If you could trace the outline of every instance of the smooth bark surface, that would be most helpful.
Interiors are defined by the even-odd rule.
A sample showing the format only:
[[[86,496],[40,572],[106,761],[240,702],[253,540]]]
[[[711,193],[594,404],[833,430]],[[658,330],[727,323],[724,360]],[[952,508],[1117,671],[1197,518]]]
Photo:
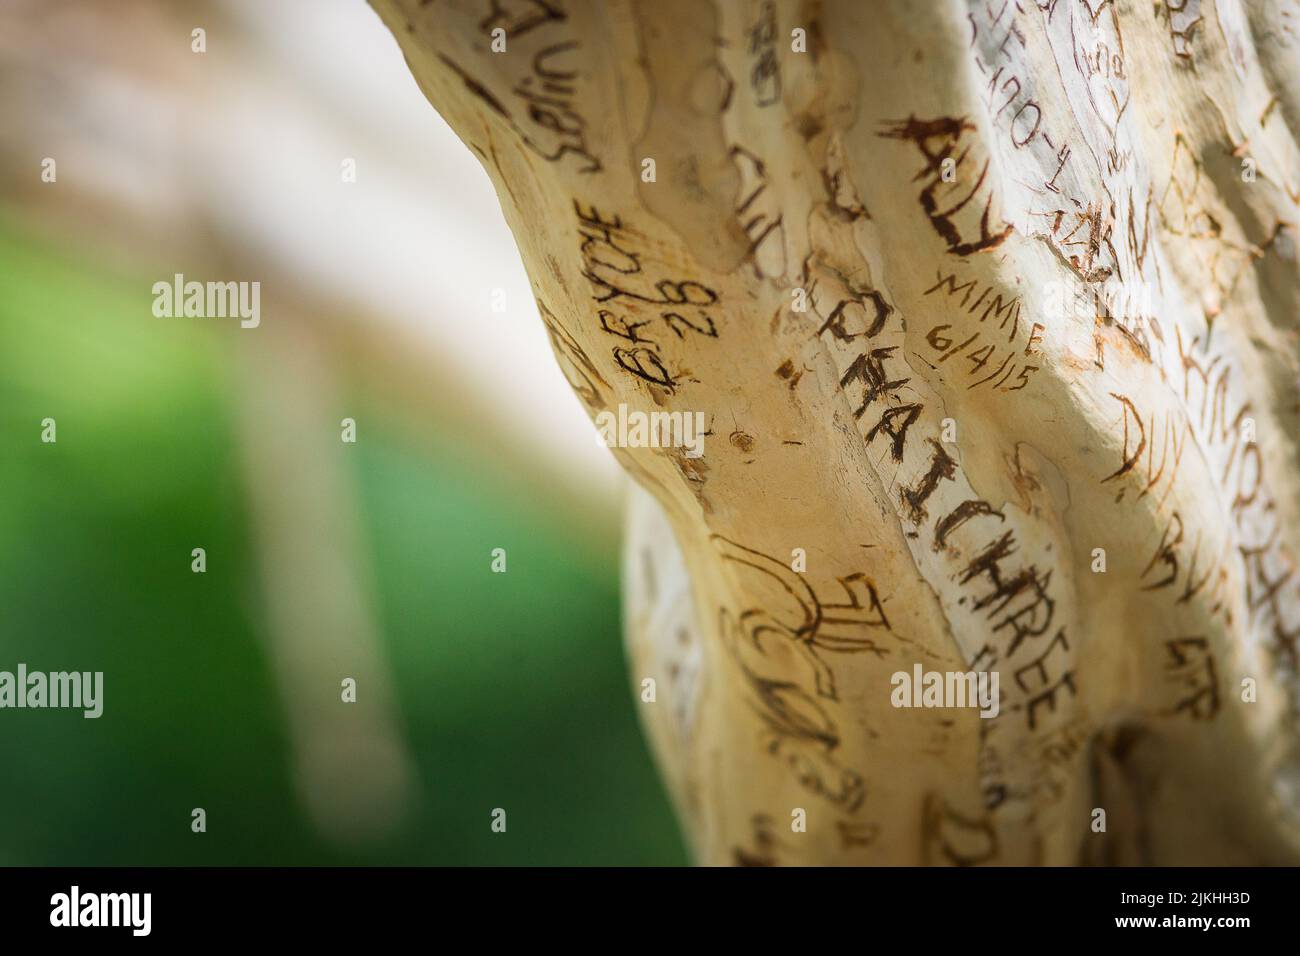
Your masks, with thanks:
[[[564,4],[539,0],[374,0],[429,99],[484,164],[514,233],[560,365],[593,417],[607,411],[703,413],[709,429],[701,458],[681,447],[614,450],[636,483],[626,556],[627,629],[635,684],[654,679],[656,700],[639,704],[698,860],[708,863],[1244,863],[1300,861],[1297,778],[1297,385],[1300,9],[1294,2],[1049,0],[998,2],[655,0]],[[967,707],[896,707],[894,674],[997,672],[998,716]]]

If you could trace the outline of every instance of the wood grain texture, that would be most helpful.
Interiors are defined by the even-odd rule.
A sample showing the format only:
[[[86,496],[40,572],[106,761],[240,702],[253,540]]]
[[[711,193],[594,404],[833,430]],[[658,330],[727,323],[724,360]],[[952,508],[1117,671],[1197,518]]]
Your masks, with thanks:
[[[606,4],[531,0],[373,0],[426,95],[492,176],[563,371],[593,416],[610,410],[703,412],[709,430],[701,458],[677,448],[615,448],[635,484],[626,555],[627,632],[634,679],[655,678],[657,701],[639,705],[698,860],[705,863],[1027,864],[1300,862],[1297,819],[1298,439],[1300,9],[1294,1],[882,0],[612,0]],[[893,706],[891,675],[924,671],[998,673],[1000,712]]]

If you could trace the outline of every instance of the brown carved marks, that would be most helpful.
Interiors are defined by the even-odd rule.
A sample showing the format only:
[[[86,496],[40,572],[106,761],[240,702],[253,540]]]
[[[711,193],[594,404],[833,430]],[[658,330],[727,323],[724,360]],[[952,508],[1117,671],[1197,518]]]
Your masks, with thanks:
[[[602,170],[602,163],[590,148],[588,121],[579,105],[581,43],[567,33],[567,17],[560,5],[544,0],[491,0],[478,28],[488,38],[494,29],[504,29],[513,55],[493,57],[481,75],[442,51],[437,59],[457,75],[467,90],[485,104],[493,114],[503,120],[529,151],[550,163],[571,162],[579,173],[590,174]],[[497,82],[485,80],[489,68]]]
[[[732,853],[732,863],[737,866],[768,867],[782,865],[783,858],[798,857],[798,848],[792,845],[791,841],[780,839],[781,829],[769,814],[758,813],[750,817],[750,847],[734,846]],[[838,819],[835,822],[836,843],[841,851],[852,851],[864,849],[873,845],[879,837],[880,827],[878,823]]]
[[[1231,391],[1231,364],[1221,355],[1209,355],[1198,336],[1185,344],[1180,330],[1177,336],[1180,363],[1183,374],[1183,399],[1188,408],[1189,419],[1211,445],[1227,445],[1228,455],[1218,481],[1227,484],[1236,469],[1238,477],[1233,500],[1233,512],[1256,502],[1262,479],[1262,457],[1255,442],[1253,433],[1249,434],[1246,426],[1253,407],[1250,401],[1235,403]],[[1244,481],[1245,474],[1253,475],[1248,485]],[[1200,396],[1199,404],[1193,397]]]
[[[631,145],[631,156],[655,158],[659,177],[672,182],[673,189],[638,179],[635,184],[640,202],[649,213],[671,228],[699,265],[718,274],[730,273],[746,260],[751,243],[733,210],[741,178],[731,159],[723,117],[733,100],[735,84],[718,56],[719,14],[714,4],[683,0],[632,0],[630,6],[635,22],[641,55],[627,67],[639,69],[648,85],[649,99],[640,138]]]
[[[1014,531],[1004,531],[976,553],[957,577],[961,586],[977,580],[983,585],[971,595],[972,607],[976,612],[983,611],[994,621],[994,634],[1008,628],[1010,636],[1003,654],[1012,657],[1027,637],[1043,635],[1051,625],[1055,610],[1055,602],[1048,591],[1053,571],[1040,572],[1034,564],[1022,565],[1009,572],[1003,562],[1018,550]]]
[[[836,753],[842,738],[833,708],[838,699],[834,672],[822,654],[865,653],[882,658],[890,652],[872,636],[878,631],[889,632],[889,622],[873,582],[860,572],[836,580],[838,598],[826,600],[799,574],[778,560],[715,534],[712,539],[725,565],[746,582],[740,593],[761,595],[763,604],[719,611],[723,644],[742,671],[754,709],[763,723],[766,752],[786,763],[804,788],[850,814],[857,812],[865,797],[865,783],[860,773],[841,764]],[[781,655],[769,656],[775,641],[792,648],[805,666],[806,675],[792,674],[778,662]]]
[[[1264,459],[1255,440],[1250,401],[1234,401],[1230,383],[1231,365],[1220,355],[1210,355],[1197,337],[1185,345],[1180,331],[1177,340],[1183,376],[1183,398],[1204,449],[1222,461],[1222,470],[1216,477],[1229,500],[1230,519],[1245,572],[1247,606],[1251,620],[1269,621],[1272,649],[1284,659],[1293,675],[1300,661],[1297,645],[1300,634],[1300,619],[1294,557],[1282,536],[1281,519],[1266,477]],[[1293,679],[1294,706],[1300,710],[1300,688]]]
[[[1020,327],[1020,299],[1017,294],[1006,301],[998,288],[990,284],[981,284],[976,278],[959,283],[955,273],[944,274],[942,270],[936,270],[936,283],[922,293],[927,296],[937,294],[946,295],[951,304],[955,302],[956,308],[970,315],[979,314],[979,322],[982,326],[992,317],[998,328],[1006,333],[1008,342],[1013,342]]]
[[[893,309],[878,290],[854,285],[842,276],[838,276],[840,288],[835,291],[834,305],[828,304],[824,310],[825,318],[817,333],[819,336],[828,333],[841,342],[849,343],[860,337],[873,338],[879,334]],[[819,285],[821,280],[813,278],[809,293],[817,313],[823,315],[823,309],[818,306]]]
[[[1005,813],[1037,812],[1066,793],[1073,768],[1051,765],[1033,746],[1057,733],[1061,726],[1078,719],[1075,704],[1078,693],[1074,648],[1063,619],[1070,606],[1059,603],[1052,557],[1032,526],[978,496],[965,476],[955,446],[942,440],[943,428],[928,384],[911,376],[903,351],[906,335],[890,301],[867,281],[869,273],[824,251],[806,260],[803,274],[820,342],[832,356],[843,390],[881,481],[898,500],[901,529],[944,607],[969,670],[1000,672],[1000,715],[982,723],[978,779],[990,811],[1012,802],[1019,808]],[[1002,342],[1010,332],[1020,353],[1037,337],[1037,329],[1024,330],[1012,297],[956,281],[942,281],[932,294],[964,313],[963,321],[977,327],[986,307],[985,330]],[[975,850],[962,847],[960,831],[951,840],[931,839],[932,856],[952,855],[950,862],[979,862],[989,858],[995,838],[988,820],[965,819],[966,826],[987,834],[985,845]],[[852,228],[831,213],[825,219],[837,228]],[[940,733],[929,742],[941,746]],[[960,829],[961,820],[947,821]]]
[[[846,223],[859,219],[870,219],[871,217],[849,175],[843,141],[838,134],[829,136],[827,141],[825,160],[822,170],[823,187],[829,202],[826,209]]]
[[[1077,693],[1071,650],[1064,627],[1027,663],[1013,669],[1013,677],[1017,691],[1024,695],[1023,700],[1010,704],[1012,710],[1023,711],[1029,730],[1039,728],[1040,715],[1044,710],[1055,714],[1059,700],[1073,698]]]
[[[876,842],[882,829],[879,824],[871,822],[836,820],[836,831],[840,848],[846,851],[868,848]]]
[[[1158,591],[1175,587],[1175,605],[1184,605],[1201,595],[1211,614],[1221,614],[1230,627],[1233,620],[1231,605],[1227,598],[1229,574],[1221,555],[1208,545],[1203,548],[1202,529],[1189,529],[1179,512],[1174,510],[1162,530],[1159,542],[1138,578],[1142,591]]]
[[[969,316],[977,316],[980,327],[968,336],[950,323],[935,324],[926,335],[926,341],[934,351],[932,364],[937,367],[958,356],[970,366],[963,369],[971,380],[966,386],[968,390],[987,384],[995,391],[1010,392],[1025,388],[1034,372],[1039,371],[1036,346],[1045,327],[1038,322],[1027,328],[1020,323],[1021,303],[1019,295],[1005,299],[999,288],[971,279],[959,284],[954,273],[945,274],[939,269],[936,284],[925,290],[924,295],[946,295],[949,305]]]
[[[1006,660],[1017,669],[1006,710],[1022,712],[1027,730],[1038,730],[1044,714],[1056,710],[1058,701],[1075,695],[1074,674],[1068,639],[1056,623],[1057,603],[1051,592],[1052,569],[1022,558],[1017,534],[1004,512],[970,494],[958,461],[940,440],[933,419],[926,420],[924,403],[913,388],[890,321],[894,311],[879,291],[859,284],[822,259],[809,259],[804,269],[812,312],[822,321],[816,334],[830,350],[841,376],[840,382],[868,445],[879,443],[890,461],[912,477],[895,485],[905,533],[934,553],[943,553],[961,595],[957,603],[987,626],[990,639],[971,666],[989,670]],[[959,308],[968,297],[988,303],[989,326],[999,319],[1008,329],[1014,325],[1015,300],[998,302],[953,282],[949,287],[942,282],[933,291],[947,291]]]
[[[1121,80],[1127,80],[1126,66],[1122,41],[1113,48],[1104,42],[1099,42],[1090,49],[1080,49],[1076,57],[1085,78],[1091,79],[1095,77],[1107,80],[1113,78]]]
[[[1003,687],[1004,710],[1022,713],[1027,730],[1039,729],[1043,713],[1056,713],[1059,701],[1076,696],[1074,665],[1071,648],[1064,628],[1056,625],[1057,603],[1051,591],[1053,569],[1020,559],[1016,530],[1006,527],[1006,516],[983,500],[968,499],[938,515],[934,524],[932,550],[945,550],[956,567],[954,578],[962,594],[957,603],[987,621],[993,640],[985,644],[970,663],[973,669],[992,670],[1002,665],[1011,667],[1012,685]],[[952,542],[960,528],[970,541],[984,541],[963,558]],[[932,471],[923,480],[921,488],[930,488]]]
[[[955,477],[958,467],[956,460],[951,457],[941,443],[932,438],[927,440],[933,452],[930,467],[924,474],[915,488],[904,488],[901,493],[908,517],[913,524],[919,524],[927,517],[926,502],[934,493],[941,481],[950,481]],[[940,540],[938,532],[935,539]]]
[[[1208,640],[1201,636],[1173,638],[1164,642],[1167,655],[1165,663],[1167,680],[1180,696],[1169,713],[1186,714],[1191,720],[1200,721],[1213,719],[1220,711],[1219,682],[1215,659]]]
[[[1114,4],[1106,0],[1085,18],[1074,16],[1067,17],[1068,39],[1073,67],[1085,81],[1084,87],[1089,106],[1109,137],[1105,171],[1112,173],[1128,166],[1133,160],[1132,150],[1120,146],[1120,120],[1128,108],[1131,98],[1124,40],[1118,12]],[[1065,41],[1067,37],[1059,36],[1058,41]]]
[[[514,40],[548,24],[563,22],[566,18],[561,5],[551,0],[488,0],[488,12],[479,25],[481,32],[490,34],[492,30],[500,28],[505,30],[509,39]]]
[[[1119,466],[1102,480],[1101,484],[1117,483],[1116,503],[1123,501],[1130,490],[1137,488],[1136,503],[1149,495],[1154,497],[1157,514],[1165,510],[1167,499],[1177,486],[1177,481],[1189,438],[1197,444],[1196,418],[1174,411],[1158,416],[1153,412],[1144,416],[1133,399],[1120,393],[1110,393],[1119,404],[1120,416],[1117,426],[1122,436]],[[1229,575],[1222,548],[1216,546],[1207,529],[1189,527],[1177,507],[1169,512],[1159,539],[1136,580],[1140,591],[1169,591],[1177,607],[1199,599],[1212,615],[1221,615],[1229,626],[1234,618],[1228,596]],[[1220,432],[1220,439],[1234,440],[1243,411],[1234,426]],[[1226,390],[1220,392],[1219,412],[1210,413],[1209,422],[1222,413]],[[1228,476],[1211,476],[1214,481]]]
[[[1005,516],[981,499],[969,499],[959,504],[936,522],[934,530],[933,549],[938,552],[947,546],[949,535],[966,522],[974,518],[984,516],[994,516],[1005,522]],[[927,474],[926,486],[930,485]]]
[[[768,867],[780,865],[777,852],[786,849],[776,835],[779,832],[772,817],[767,814],[754,814],[750,821],[752,848],[737,846],[732,850],[732,861],[735,866],[756,867]]]
[[[1218,200],[1215,186],[1205,174],[1202,160],[1182,134],[1178,133],[1175,138],[1170,168],[1170,177],[1158,202],[1158,211],[1161,224],[1166,232],[1186,240],[1201,267],[1198,278],[1203,287],[1201,295],[1202,304],[1207,321],[1212,321],[1219,313],[1245,272],[1262,253],[1262,247],[1250,243],[1231,222],[1231,212]]]
[[[720,299],[713,289],[695,280],[676,278],[655,278],[644,269],[644,239],[616,215],[610,216],[574,200],[583,275],[590,285],[593,300],[602,307],[597,311],[601,332],[623,341],[611,349],[615,363],[628,374],[672,393],[678,385],[678,372],[670,370],[661,352],[661,337],[718,339],[718,328],[713,312]]]
[[[774,192],[768,191],[768,179],[765,165],[757,156],[741,146],[731,146],[730,154],[741,178],[741,187],[735,211],[748,242],[747,260],[756,278],[784,277],[787,268],[785,234],[781,209]]]
[[[976,817],[964,814],[952,808],[940,794],[930,792],[925,798],[922,813],[922,865],[946,864],[956,866],[968,866],[995,862],[999,853],[998,835],[991,821],[984,815]]]
[[[1044,149],[1055,161],[1055,166],[1045,162],[1044,168],[1053,168],[1053,175],[1041,184],[1049,192],[1059,192],[1057,181],[1071,156],[1071,148],[1060,133],[1054,138],[1044,124],[1043,106],[1032,95],[1031,73],[1026,68],[1026,36],[1019,18],[1028,12],[1019,2],[1004,1],[973,5],[968,20],[971,30],[970,46],[974,65],[987,79],[987,107],[989,119],[995,130],[1003,130],[1013,149]]]
[[[910,115],[906,120],[895,121],[877,135],[912,143],[924,156],[924,164],[911,181],[923,183],[918,199],[932,228],[945,243],[949,253],[960,257],[996,248],[1014,231],[1012,226],[1003,222],[995,210],[995,196],[988,178],[990,160],[980,146],[974,125],[960,117],[941,117],[924,121]]]
[[[542,300],[538,299],[538,307],[562,372],[571,387],[587,407],[594,412],[607,407],[607,401],[604,392],[610,384],[605,380],[580,344],[562,328],[554,314]]]
[[[997,154],[1010,158],[1022,150],[1032,153],[1032,163],[1009,163],[1009,170],[1039,169],[1032,182],[1019,179],[1019,199],[1028,212],[1025,232],[1043,241],[1088,291],[1097,327],[1098,367],[1104,367],[1102,330],[1116,330],[1142,361],[1149,361],[1154,344],[1163,340],[1155,309],[1135,314],[1119,307],[1110,291],[1115,286],[1158,285],[1158,266],[1148,254],[1151,203],[1145,172],[1134,159],[1131,123],[1123,122],[1131,100],[1119,17],[1112,2],[1072,2],[1054,5],[1045,20],[1026,5],[1014,2],[974,4],[970,13],[972,61],[987,79],[987,114]],[[1041,52],[1025,38],[1030,31],[1046,41],[1057,71],[1034,66]],[[1063,98],[1068,108],[1064,115],[1051,111]],[[1037,91],[1050,83],[1055,95],[1044,96]],[[1075,152],[1086,158],[1081,166]],[[1085,147],[1075,151],[1081,137]]]
[[[1234,395],[1231,363],[1224,354],[1211,354],[1198,336],[1187,342],[1177,329],[1182,412],[1146,413],[1133,397],[1112,394],[1120,406],[1123,442],[1116,470],[1101,481],[1124,481],[1141,489],[1138,498],[1168,483],[1158,502],[1162,505],[1174,481],[1188,435],[1197,446],[1226,514],[1228,533],[1219,543],[1210,537],[1215,529],[1192,527],[1183,508],[1173,508],[1137,581],[1142,590],[1168,595],[1176,606],[1195,600],[1231,624],[1233,619],[1228,591],[1231,581],[1230,554],[1239,557],[1249,622],[1267,625],[1270,649],[1280,656],[1292,673],[1299,662],[1300,606],[1294,557],[1283,537],[1279,513],[1267,479],[1265,461],[1256,440],[1251,403]],[[1300,709],[1300,689],[1292,680],[1292,691]]]
[[[780,101],[782,92],[782,78],[776,44],[781,40],[778,28],[776,5],[774,0],[759,0],[755,17],[747,31],[747,50],[752,62],[749,77],[749,87],[756,106],[761,108],[773,105]]]
[[[775,611],[757,607],[740,610],[737,617],[738,626],[755,648],[761,650],[764,639],[783,639],[791,642],[810,670],[816,695],[831,700],[838,699],[833,672],[818,652],[849,653],[870,653],[881,658],[888,652],[870,636],[870,631],[878,629],[889,630],[889,623],[873,582],[863,572],[836,579],[844,599],[837,601],[823,600],[802,574],[796,573],[787,565],[763,553],[748,548],[715,534],[713,540],[722,558],[734,569],[779,599],[780,604]]]
[[[840,372],[840,387],[850,396],[856,420],[861,422],[871,411],[868,443],[885,436],[895,461],[901,461],[907,431],[921,414],[922,406],[905,390],[911,377],[896,375],[892,368],[895,363],[907,368],[898,354],[899,344],[876,344],[894,310],[879,291],[855,282],[833,265],[819,258],[810,258],[804,265],[804,281],[811,310],[822,321],[816,335],[831,348]]]
[[[1121,262],[1127,262],[1131,275],[1145,276],[1152,261],[1149,257],[1151,197],[1144,200],[1140,217],[1133,198],[1134,189],[1129,189],[1126,207],[1067,199],[1065,205],[1030,214],[1047,221],[1047,232],[1039,235],[1081,282],[1082,301],[1090,307],[1095,329],[1096,367],[1105,369],[1103,328],[1119,332],[1132,355],[1144,362],[1152,360],[1152,339],[1164,341],[1158,318],[1146,304],[1146,290],[1157,287],[1143,278],[1126,284]],[[1123,213],[1122,219],[1116,220],[1116,211]],[[1073,283],[1061,287],[1074,290]]]
[[[1121,393],[1109,393],[1120,405],[1122,436],[1121,460],[1117,468],[1101,480],[1104,484],[1129,476],[1136,480],[1140,489],[1137,498],[1142,498],[1164,488],[1157,502],[1157,510],[1163,510],[1166,498],[1174,487],[1192,427],[1188,419],[1172,413],[1157,418],[1153,411],[1144,420],[1133,400]],[[1116,503],[1123,500],[1131,485],[1122,481],[1115,497]]]
[[[1020,352],[1016,349],[1007,349],[985,341],[979,332],[965,338],[954,332],[951,325],[941,324],[934,327],[927,333],[926,340],[935,352],[934,361],[940,365],[959,354],[970,366],[963,366],[966,375],[973,380],[966,384],[968,391],[987,384],[995,391],[1009,392],[1024,389],[1029,383],[1030,377],[1040,366],[1019,361]]]
[[[1051,244],[1079,278],[1086,283],[1102,283],[1116,273],[1113,264],[1102,262],[1103,258],[1114,260],[1111,244],[1114,222],[1106,206],[1092,201],[1085,202],[1071,199],[1063,205],[1033,215],[1050,220],[1048,237]]]

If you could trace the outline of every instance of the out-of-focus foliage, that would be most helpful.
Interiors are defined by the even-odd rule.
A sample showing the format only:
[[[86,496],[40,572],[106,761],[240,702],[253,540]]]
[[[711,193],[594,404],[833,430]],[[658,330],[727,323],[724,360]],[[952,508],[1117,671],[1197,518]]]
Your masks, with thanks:
[[[402,418],[400,401],[384,401],[386,382],[343,377],[349,400],[366,422],[359,444],[346,447],[372,585],[379,650],[393,681],[400,734],[417,770],[411,809],[402,826],[379,843],[347,848],[327,840],[310,824],[295,793],[283,704],[267,655],[266,614],[238,433],[230,328],[151,318],[147,279],[113,277],[29,238],[12,221],[0,221],[0,669],[104,670],[105,715],[94,721],[67,710],[0,710],[0,864],[478,864],[681,863],[682,846],[639,730],[619,638],[616,552],[594,556],[532,486],[526,463],[513,461],[510,447],[469,448],[430,422]],[[508,547],[509,573],[489,573],[490,550]],[[190,550],[207,548],[208,573],[190,573]],[[40,421],[57,419],[58,443],[40,443]],[[490,812],[507,809],[508,833],[491,833]],[[193,807],[207,809],[207,833],[190,832]],[[337,414],[322,408],[319,425],[337,434]]]

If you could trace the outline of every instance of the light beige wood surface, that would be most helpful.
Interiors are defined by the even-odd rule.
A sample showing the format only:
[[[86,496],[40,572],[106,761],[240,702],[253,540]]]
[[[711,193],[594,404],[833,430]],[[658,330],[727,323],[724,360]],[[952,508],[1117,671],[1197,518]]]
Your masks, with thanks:
[[[1240,863],[1300,861],[1297,755],[1297,457],[1300,177],[1300,6],[1290,0],[1032,0],[956,1],[560,0],[373,0],[429,100],[480,159],[496,187],[562,368],[589,411],[702,412],[709,428],[700,458],[679,447],[614,449],[635,482],[625,559],[627,633],[638,705],[699,862],[920,864]],[[997,673],[1000,711],[893,706],[893,674],[923,671]]]

